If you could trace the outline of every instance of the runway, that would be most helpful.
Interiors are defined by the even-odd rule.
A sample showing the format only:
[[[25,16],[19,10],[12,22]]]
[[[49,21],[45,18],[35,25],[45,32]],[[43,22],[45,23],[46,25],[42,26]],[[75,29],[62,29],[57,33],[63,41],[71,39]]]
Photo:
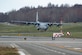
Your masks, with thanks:
[[[82,39],[78,39],[66,38],[57,38],[54,40],[51,39],[51,37],[38,37],[24,36],[0,36],[0,45],[3,46],[8,46],[12,47],[10,46],[18,48],[18,50],[24,52],[25,54],[26,55],[82,55]],[[25,41],[24,38],[27,38]]]

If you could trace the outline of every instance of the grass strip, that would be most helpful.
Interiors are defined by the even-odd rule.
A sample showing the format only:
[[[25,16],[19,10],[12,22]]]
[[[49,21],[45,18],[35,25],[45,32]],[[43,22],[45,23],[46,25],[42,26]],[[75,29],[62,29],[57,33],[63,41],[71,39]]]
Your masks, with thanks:
[[[19,55],[18,50],[16,48],[8,47],[4,47],[0,46],[0,55]]]

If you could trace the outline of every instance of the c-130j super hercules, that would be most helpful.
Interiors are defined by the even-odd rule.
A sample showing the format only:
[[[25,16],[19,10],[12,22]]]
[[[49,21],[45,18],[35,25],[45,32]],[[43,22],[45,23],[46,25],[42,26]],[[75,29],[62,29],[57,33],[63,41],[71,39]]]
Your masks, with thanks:
[[[63,24],[61,23],[53,23],[45,22],[41,22],[39,21],[38,12],[36,12],[36,22],[32,22],[22,21],[11,21],[11,23],[19,23],[29,25],[35,25],[37,29],[38,30],[42,30],[46,31],[48,28],[48,27],[53,25],[60,26]]]

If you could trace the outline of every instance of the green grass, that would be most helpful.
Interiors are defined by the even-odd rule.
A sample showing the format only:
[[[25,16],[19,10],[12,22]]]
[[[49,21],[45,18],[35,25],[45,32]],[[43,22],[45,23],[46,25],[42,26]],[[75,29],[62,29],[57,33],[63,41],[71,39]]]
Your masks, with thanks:
[[[35,27],[32,25],[27,25],[29,26],[25,25],[17,25],[13,26],[2,24],[0,24],[0,35],[4,35],[13,36],[11,35],[16,36],[18,36],[20,32],[20,35],[27,36],[46,36],[51,37],[54,31],[55,32],[60,32],[60,28],[56,26],[53,26],[49,27],[49,29],[47,31],[43,32],[37,30],[36,27]],[[71,32],[71,38],[82,38],[82,23],[67,23],[69,24],[65,24],[63,25],[63,29],[62,29],[64,34],[65,34],[63,37],[68,37],[66,36],[66,32],[69,32],[67,31]],[[10,35],[10,33],[11,33],[11,34]]]
[[[30,26],[22,25],[24,26],[19,25],[15,26],[11,26],[0,24],[0,32],[3,33],[8,32],[6,33],[11,32],[9,33],[13,32],[11,33],[17,32],[15,33],[21,32],[19,33],[24,32],[36,32],[37,31],[34,26]]]

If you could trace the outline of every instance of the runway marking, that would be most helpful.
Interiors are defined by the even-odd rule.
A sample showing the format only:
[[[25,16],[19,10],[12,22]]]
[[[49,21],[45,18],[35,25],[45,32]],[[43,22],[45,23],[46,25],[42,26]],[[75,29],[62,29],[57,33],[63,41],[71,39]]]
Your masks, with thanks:
[[[77,50],[79,49],[80,51],[82,48],[73,48]]]
[[[44,43],[47,45],[51,46],[55,46],[59,48],[63,48],[74,51],[81,52],[82,52],[82,48],[74,48],[71,46],[61,46],[63,45],[60,46],[56,44],[52,43]]]
[[[9,45],[13,48],[14,48],[16,47],[12,44]]]
[[[67,54],[59,51],[54,50],[44,47],[43,47],[38,44],[34,45],[32,45],[36,47],[37,45],[37,47],[42,48],[46,50],[58,53],[64,55],[65,55]],[[39,45],[40,46],[38,46],[38,45]]]
[[[13,48],[15,48],[19,47],[19,46],[15,44],[11,44],[9,45]],[[18,48],[18,53],[21,55],[25,55],[25,54],[22,50],[21,52]]]
[[[25,53],[21,51],[19,51],[17,52],[21,55],[25,55]]]
[[[77,51],[78,52],[82,52],[82,48],[66,48],[69,50]]]
[[[14,43],[9,45],[13,48],[19,48],[19,46]]]
[[[32,55],[30,54],[25,50],[21,48],[19,47],[21,46],[19,46],[14,43],[15,44],[10,44],[10,46],[14,48],[18,48],[18,53],[21,55],[26,55],[24,52],[28,53],[26,54],[28,55]]]
[[[11,44],[9,45],[13,48],[17,48],[20,47],[14,43],[15,44]],[[18,52],[20,55],[25,55],[25,54],[22,50],[21,52],[18,48]]]

